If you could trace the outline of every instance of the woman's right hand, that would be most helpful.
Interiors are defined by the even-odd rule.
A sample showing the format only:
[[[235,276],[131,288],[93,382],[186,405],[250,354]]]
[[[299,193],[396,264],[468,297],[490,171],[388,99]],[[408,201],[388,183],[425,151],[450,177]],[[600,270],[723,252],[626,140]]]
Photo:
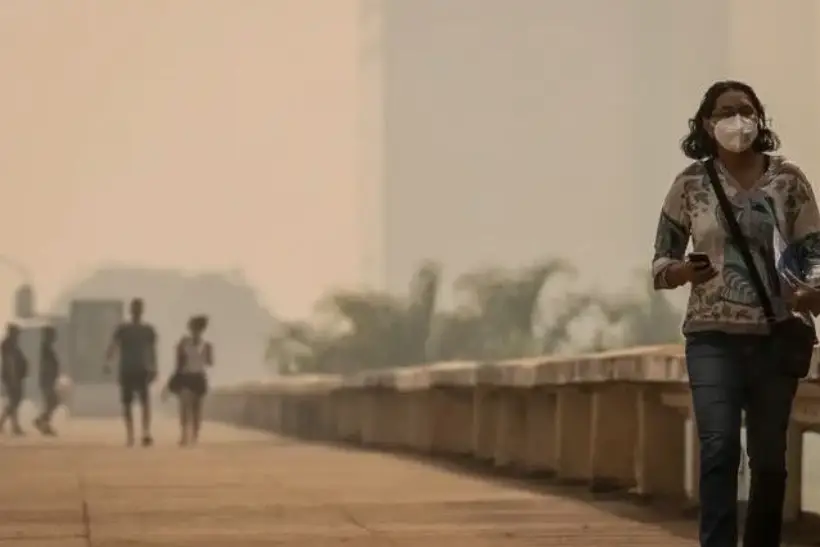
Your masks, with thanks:
[[[705,265],[687,260],[676,264],[670,265],[665,275],[668,283],[674,286],[681,286],[690,283],[694,286],[699,285],[708,281],[717,275],[717,271],[710,263]]]

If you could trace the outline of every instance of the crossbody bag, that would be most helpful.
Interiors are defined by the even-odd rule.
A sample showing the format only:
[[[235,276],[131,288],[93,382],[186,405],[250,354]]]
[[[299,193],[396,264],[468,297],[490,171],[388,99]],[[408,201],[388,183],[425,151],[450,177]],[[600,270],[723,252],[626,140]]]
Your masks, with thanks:
[[[732,241],[741,254],[747,269],[750,280],[756,293],[770,331],[770,339],[772,354],[783,374],[798,378],[806,377],[810,369],[814,346],[817,341],[815,329],[800,318],[792,314],[781,320],[777,319],[768,291],[752,256],[747,239],[741,229],[719,179],[713,159],[709,159],[704,164],[712,187],[717,197],[719,205],[728,227]]]

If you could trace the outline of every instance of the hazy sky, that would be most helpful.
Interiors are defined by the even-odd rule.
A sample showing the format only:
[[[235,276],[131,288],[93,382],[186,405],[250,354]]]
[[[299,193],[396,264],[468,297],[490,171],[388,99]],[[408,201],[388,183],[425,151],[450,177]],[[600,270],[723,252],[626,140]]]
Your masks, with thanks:
[[[358,19],[360,0],[1,0],[0,5],[0,186],[5,203],[0,220],[0,249],[32,268],[42,304],[64,285],[100,264],[118,262],[161,267],[244,269],[275,311],[288,315],[304,314],[315,297],[332,286],[356,284],[363,275],[362,194],[357,185],[357,123],[361,111]],[[729,40],[727,75],[750,80],[762,94],[786,143],[786,152],[800,161],[811,175],[820,176],[817,88],[818,14],[811,0],[785,0],[775,9],[769,0],[728,0],[731,24],[712,38]],[[610,261],[591,237],[585,247],[567,239],[569,251],[543,237],[547,227],[517,240],[524,256],[555,248],[566,253],[583,271],[626,271],[649,262],[657,212],[677,164],[659,169],[663,180],[633,180],[626,174],[633,159],[626,148],[607,152],[626,158],[620,178],[631,182],[622,195],[611,172],[598,181],[592,200],[585,174],[576,186],[561,183],[560,193],[576,187],[592,205],[609,211],[606,248],[615,257]],[[568,59],[567,66],[585,69],[574,76],[591,82],[589,90],[611,89],[606,71],[618,73],[622,67],[603,53],[614,51],[613,20],[627,26],[625,4],[641,11],[640,1],[584,0],[605,11],[593,20],[582,13],[574,19],[577,32],[589,57]],[[605,142],[627,111],[596,98],[565,114],[572,119],[558,157],[589,153],[589,137]],[[706,83],[697,81],[683,99],[648,93],[648,110],[671,116],[641,130],[647,139],[663,139],[670,158],[678,158],[675,144]],[[659,7],[660,0],[646,0],[654,9],[641,24],[681,51],[681,42],[669,37],[682,17]],[[505,265],[513,253],[509,238],[495,241],[458,236],[449,243],[471,257],[491,249]],[[673,84],[694,71],[657,46],[658,67]],[[555,212],[511,206],[496,221],[524,216],[550,220],[575,213],[558,202]],[[553,63],[537,52],[563,54],[547,37],[557,34],[549,19],[533,38],[539,45],[531,63]],[[452,80],[464,80],[467,68],[455,74],[436,51],[419,60],[420,68],[442,66]],[[715,0],[685,0],[695,28]],[[6,313],[5,300],[18,279],[0,271],[0,317]],[[498,109],[489,101],[481,110],[462,109],[466,122],[492,118]],[[482,60],[490,78],[506,74],[503,61],[494,68]],[[459,219],[467,227],[491,221],[489,215]],[[430,24],[420,24],[418,40],[429,41]],[[527,171],[519,152],[504,159]],[[610,170],[608,160],[596,149],[597,167]],[[591,119],[597,126],[595,133],[578,131]],[[454,4],[445,11],[454,17],[466,17]],[[515,38],[517,21],[507,20],[507,31]],[[416,261],[401,244],[393,252]],[[413,0],[393,0],[392,7],[409,6]],[[528,142],[533,159],[542,142]],[[540,0],[515,0],[521,9]],[[420,71],[415,83],[424,85],[429,77]],[[462,162],[462,166],[486,169],[486,164]],[[574,171],[572,162],[555,166]],[[573,137],[577,148],[563,148]],[[429,239],[444,239],[435,229]],[[419,47],[404,53],[419,56]]]
[[[382,244],[387,282],[392,289],[402,288],[421,258],[444,260],[447,276],[485,265],[517,266],[545,256],[569,258],[580,269],[583,284],[597,284],[610,291],[636,282],[635,269],[648,270],[661,203],[675,175],[687,164],[678,145],[705,89],[717,79],[747,79],[758,91],[783,139],[785,153],[799,162],[810,175],[818,175],[818,41],[816,0],[785,0],[775,5],[767,0],[382,0],[381,44],[371,31],[368,46],[381,51],[383,61],[368,63],[363,72],[373,96],[381,93],[385,123],[372,125],[373,178],[382,184]]]
[[[114,261],[190,268],[243,267],[279,312],[302,313],[310,299],[330,284],[344,284],[357,280],[358,250],[354,184],[355,4],[352,0],[175,0],[171,1],[7,0],[0,3],[0,182],[4,206],[0,221],[0,249],[33,268],[41,302],[45,303],[62,285],[101,263]],[[17,280],[4,272],[0,276],[0,312],[6,313],[5,296]]]

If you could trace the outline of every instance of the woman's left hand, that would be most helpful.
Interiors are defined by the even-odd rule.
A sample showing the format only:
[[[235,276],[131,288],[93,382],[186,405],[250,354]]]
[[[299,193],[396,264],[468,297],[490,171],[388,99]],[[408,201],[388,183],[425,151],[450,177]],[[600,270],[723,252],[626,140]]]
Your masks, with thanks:
[[[809,312],[815,315],[820,314],[820,289],[815,289],[801,288],[792,295],[791,302],[792,309],[799,312]]]

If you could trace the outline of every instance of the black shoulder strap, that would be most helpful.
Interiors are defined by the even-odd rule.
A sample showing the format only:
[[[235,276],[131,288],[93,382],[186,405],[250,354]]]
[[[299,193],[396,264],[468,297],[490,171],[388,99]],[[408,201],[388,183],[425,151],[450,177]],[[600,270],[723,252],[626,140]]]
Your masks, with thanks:
[[[773,306],[764,282],[757,268],[750,250],[747,238],[743,235],[732,208],[722,186],[714,164],[714,160],[710,158],[703,163],[705,167],[712,187],[718,199],[720,207],[730,232],[733,242],[741,254],[745,264],[752,284],[758,297],[760,304],[763,309],[767,322],[772,323],[777,322]]]

